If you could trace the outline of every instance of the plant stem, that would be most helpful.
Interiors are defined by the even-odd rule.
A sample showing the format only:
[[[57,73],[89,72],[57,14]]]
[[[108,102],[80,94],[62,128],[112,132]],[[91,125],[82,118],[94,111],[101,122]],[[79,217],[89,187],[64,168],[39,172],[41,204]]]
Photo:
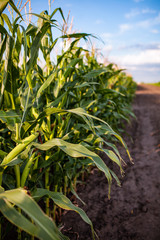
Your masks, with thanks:
[[[14,168],[15,173],[16,177],[16,183],[18,189],[20,186],[20,169],[19,165],[15,165]],[[19,126],[17,122],[16,124],[16,135],[15,139],[18,140],[20,139],[19,134]],[[16,109],[14,100],[13,95],[12,93],[11,95],[10,98],[11,96],[12,108],[15,110]]]
[[[35,151],[31,156],[26,164],[26,165],[23,171],[21,179],[21,187],[24,187],[26,182],[26,180],[29,174],[30,169],[33,163],[33,161],[35,158],[34,159],[35,155]]]
[[[2,182],[3,172],[0,172],[0,186],[2,186]]]
[[[45,173],[45,189],[50,190],[49,183],[49,174],[50,168],[48,168]],[[49,217],[50,213],[49,202],[49,197],[47,197],[46,200],[46,213]],[[46,159],[45,160],[47,161],[49,157],[50,156],[46,155]]]
[[[53,212],[53,219],[56,220],[56,211],[57,207],[54,203]],[[57,192],[58,188],[58,184],[57,186],[56,184],[55,189],[54,191]]]
[[[68,180],[67,176],[64,176],[64,194],[66,197],[67,193]]]
[[[15,165],[14,168],[15,173],[16,177],[16,185],[18,189],[20,186],[20,169],[19,165]]]

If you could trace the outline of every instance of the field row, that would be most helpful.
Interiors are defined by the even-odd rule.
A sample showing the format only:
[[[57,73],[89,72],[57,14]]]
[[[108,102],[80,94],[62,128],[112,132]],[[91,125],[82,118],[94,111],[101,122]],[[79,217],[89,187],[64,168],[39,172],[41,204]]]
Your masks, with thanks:
[[[0,5],[0,17],[1,21],[0,28],[0,87],[1,91],[0,100],[0,192],[0,210],[5,217],[1,217],[1,233],[2,239],[8,239],[7,228],[12,232],[12,239],[28,239],[36,237],[40,239],[66,239],[55,224],[61,214],[61,209],[74,210],[91,226],[93,238],[94,234],[92,223],[83,210],[73,205],[67,197],[72,194],[78,197],[76,191],[77,179],[94,166],[104,173],[108,181],[108,197],[113,177],[120,186],[119,180],[113,171],[100,158],[99,153],[103,152],[112,161],[119,166],[120,171],[123,175],[123,161],[116,146],[117,142],[122,144],[126,150],[131,161],[132,160],[126,145],[120,135],[123,126],[122,122],[129,121],[129,117],[133,115],[130,106],[136,87],[135,83],[132,78],[114,64],[103,65],[97,61],[95,50],[89,51],[81,47],[83,41],[87,41],[94,36],[84,33],[67,34],[68,27],[61,9],[55,9],[50,16],[47,11],[34,15],[37,19],[37,25],[31,23],[25,28],[20,13],[12,1],[3,1]],[[11,20],[4,11],[8,3],[19,15]],[[59,41],[63,42],[62,53],[56,56],[56,63],[52,61],[53,52]],[[62,29],[55,16],[58,12],[61,16],[64,23]],[[39,64],[39,56],[43,56],[45,63],[43,69]],[[54,30],[59,30],[59,36],[54,40]],[[9,223],[6,219],[18,227],[17,234],[14,226]]]

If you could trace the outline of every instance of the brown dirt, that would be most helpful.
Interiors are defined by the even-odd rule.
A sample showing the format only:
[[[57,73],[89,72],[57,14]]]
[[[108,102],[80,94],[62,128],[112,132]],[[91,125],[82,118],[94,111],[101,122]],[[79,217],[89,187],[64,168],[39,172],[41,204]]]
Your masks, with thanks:
[[[122,185],[121,189],[113,183],[111,191],[111,199],[109,200],[107,196],[107,182],[104,175],[95,169],[88,179],[85,185],[81,186],[78,190],[79,195],[86,204],[83,208],[93,223],[96,232],[100,240],[160,240],[160,87],[142,84],[138,86],[135,99],[133,105],[133,109],[137,119],[132,121],[131,125],[127,127],[127,131],[131,137],[125,137],[128,146],[131,154],[134,160],[134,165],[128,163],[125,169],[125,177],[121,179]],[[83,240],[87,240],[92,239],[90,228],[79,216],[79,215],[73,212],[67,212],[63,217],[63,222],[64,226],[63,233],[68,236],[72,240],[76,239]],[[127,157],[122,149],[122,154],[126,160]],[[82,207],[82,206],[79,202],[79,206]]]

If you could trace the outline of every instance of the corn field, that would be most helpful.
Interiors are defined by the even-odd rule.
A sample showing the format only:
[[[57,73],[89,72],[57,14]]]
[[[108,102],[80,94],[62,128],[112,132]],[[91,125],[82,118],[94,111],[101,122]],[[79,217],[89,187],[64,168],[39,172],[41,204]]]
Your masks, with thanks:
[[[123,130],[123,123],[129,120],[130,116],[134,116],[130,106],[136,87],[135,81],[113,63],[106,65],[98,63],[94,48],[91,52],[81,47],[81,41],[89,41],[95,36],[85,33],[68,33],[66,21],[61,8],[57,8],[51,13],[44,11],[39,14],[31,13],[37,20],[36,26],[30,20],[26,28],[24,24],[24,18],[12,0],[1,0],[0,7],[0,139],[0,239],[7,239],[7,229],[12,232],[16,239],[32,239],[36,238],[44,240],[57,239],[69,239],[61,233],[57,223],[64,209],[76,211],[92,230],[92,236],[94,240],[96,234],[91,221],[83,210],[72,203],[68,197],[74,195],[79,198],[76,192],[77,181],[82,178],[84,173],[95,167],[104,173],[108,181],[108,191],[106,185],[106,192],[110,198],[111,185],[113,177],[120,186],[120,181],[114,172],[104,162],[100,155],[102,153],[118,166],[122,176],[124,172],[123,167],[124,162],[116,145],[120,143],[126,149],[129,159],[132,160],[128,149],[120,134]],[[61,53],[56,55],[56,63],[53,62],[52,54],[60,40],[64,43]],[[11,10],[16,12],[17,16],[10,19],[5,10],[9,6]],[[60,15],[64,23],[62,27],[55,18],[56,14]],[[39,58],[40,54],[43,58],[45,63],[42,68]],[[59,37],[54,38],[54,31],[59,31]]]

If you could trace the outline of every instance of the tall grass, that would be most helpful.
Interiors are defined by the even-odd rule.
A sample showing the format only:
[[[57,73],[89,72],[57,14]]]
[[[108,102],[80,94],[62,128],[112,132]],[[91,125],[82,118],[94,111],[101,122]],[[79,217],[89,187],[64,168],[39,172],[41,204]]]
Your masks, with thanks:
[[[94,53],[80,47],[81,40],[87,41],[93,36],[85,33],[68,33],[66,26],[61,27],[54,15],[59,13],[65,23],[65,19],[61,8],[55,9],[51,14],[45,11],[40,14],[31,14],[37,17],[37,25],[33,25],[30,20],[26,29],[21,22],[23,18],[12,0],[7,1],[1,1],[0,8],[0,17],[1,21],[0,28],[1,39],[0,64],[0,87],[1,91],[0,100],[0,156],[1,162],[0,181],[1,185],[0,202],[0,211],[9,221],[23,231],[19,238],[25,239],[27,233],[40,239],[65,239],[52,219],[56,220],[61,208],[78,212],[84,221],[91,226],[92,234],[94,239],[94,232],[92,223],[83,210],[73,205],[67,197],[69,192],[76,195],[76,182],[79,176],[91,166],[95,166],[104,173],[108,181],[108,193],[110,197],[110,188],[113,177],[120,186],[119,178],[103,161],[97,153],[102,152],[112,161],[119,166],[120,171],[123,175],[123,161],[115,144],[116,141],[121,142],[131,159],[127,146],[119,134],[122,119],[128,121],[129,117],[133,115],[130,109],[130,103],[134,95],[135,85],[131,77],[127,75],[113,64],[105,65],[99,64]],[[61,55],[57,55],[56,63],[52,63],[52,52],[57,44],[62,39],[65,43]],[[4,11],[8,4],[20,15],[11,21]],[[44,69],[39,64],[39,55],[40,51],[45,61]],[[3,228],[6,221],[1,217],[2,231],[2,236],[6,234]],[[54,29],[59,30],[59,36],[54,40]],[[40,205],[47,215],[42,212],[38,204],[40,200]]]

